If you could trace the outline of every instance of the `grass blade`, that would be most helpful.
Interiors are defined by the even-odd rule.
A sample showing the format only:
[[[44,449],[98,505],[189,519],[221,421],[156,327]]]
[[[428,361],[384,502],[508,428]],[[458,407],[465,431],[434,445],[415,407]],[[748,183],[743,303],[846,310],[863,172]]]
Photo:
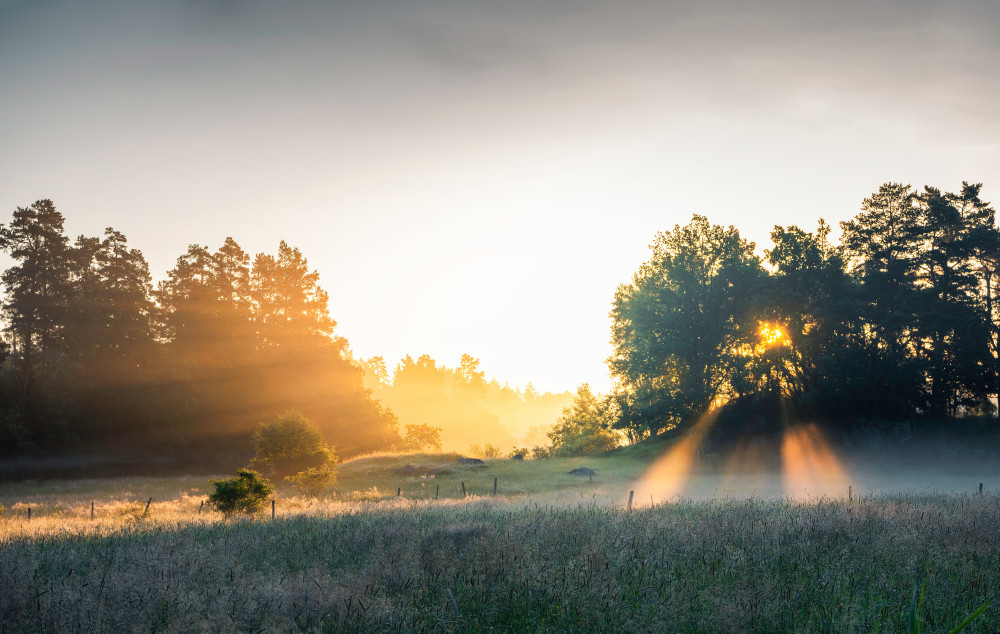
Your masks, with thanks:
[[[982,605],[971,614],[948,634],[957,634],[963,630],[976,618],[989,607],[993,602],[992,598]]]

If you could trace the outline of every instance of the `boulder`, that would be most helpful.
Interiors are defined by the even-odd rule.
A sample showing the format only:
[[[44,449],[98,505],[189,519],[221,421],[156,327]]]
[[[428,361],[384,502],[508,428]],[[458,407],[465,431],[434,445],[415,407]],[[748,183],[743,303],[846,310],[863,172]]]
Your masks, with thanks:
[[[459,457],[457,461],[461,464],[478,465],[485,465],[485,461],[477,458],[473,458]]]

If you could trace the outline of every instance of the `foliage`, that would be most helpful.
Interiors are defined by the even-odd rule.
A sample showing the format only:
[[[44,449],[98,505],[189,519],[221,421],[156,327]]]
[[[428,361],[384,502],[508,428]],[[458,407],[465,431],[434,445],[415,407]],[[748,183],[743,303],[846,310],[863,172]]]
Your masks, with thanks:
[[[374,357],[362,361],[366,383],[375,397],[397,415],[403,426],[423,424],[429,421],[440,430],[441,448],[452,451],[465,451],[470,444],[488,442],[506,449],[517,444],[529,444],[537,440],[524,440],[534,427],[550,424],[571,399],[569,392],[540,394],[529,384],[522,390],[486,378],[479,360],[468,354],[463,354],[454,368],[439,363],[428,355],[403,358],[392,372],[388,370],[382,357]]]
[[[299,412],[291,410],[267,422],[260,422],[252,438],[255,454],[250,466],[272,477],[284,477],[300,473],[309,469],[322,469],[336,465],[337,458],[334,452],[327,444],[318,428]]]
[[[756,300],[765,275],[752,243],[743,240],[736,228],[711,225],[705,217],[695,215],[687,226],[676,225],[672,231],[658,234],[651,247],[652,256],[636,273],[631,284],[618,287],[611,312],[613,353],[608,366],[620,386],[615,396],[620,413],[620,426],[644,429],[651,434],[686,424],[708,409],[731,377],[732,359],[741,344],[757,331]]]
[[[735,229],[719,227],[696,215],[688,225],[657,235],[651,254],[630,283],[619,288],[612,309],[614,354],[608,364],[618,384],[607,404],[615,406],[614,424],[634,441],[691,425],[710,409],[736,404],[753,409],[780,399],[783,417],[796,416],[834,426],[872,418],[896,420],[969,416],[992,412],[1000,386],[1000,307],[995,294],[1000,281],[1000,237],[993,208],[980,198],[981,185],[964,182],[956,194],[925,186],[921,192],[901,183],[886,183],[862,202],[860,214],[842,224],[841,245],[829,244],[830,227],[821,219],[814,234],[794,226],[773,228],[773,247],[765,251],[770,270],[763,269],[752,250]]]
[[[58,451],[77,438],[82,451],[120,454],[144,446],[150,455],[166,450],[185,459],[205,459],[228,450],[252,433],[253,423],[296,407],[310,417],[348,454],[388,448],[398,441],[396,418],[366,391],[360,369],[350,361],[345,340],[335,335],[326,294],[301,251],[281,241],[275,254],[259,254],[253,261],[231,237],[214,253],[202,245],[191,245],[154,291],[148,265],[140,251],[129,246],[123,234],[110,227],[100,236],[81,235],[72,243],[65,234],[63,217],[51,200],[42,200],[15,210],[11,221],[0,229],[0,246],[14,263],[3,273],[5,340],[0,346],[3,380],[0,386],[0,406],[15,409],[36,451]]]
[[[534,446],[531,450],[531,454],[533,459],[544,459],[552,457],[551,448],[544,446]]]
[[[240,514],[253,514],[261,509],[265,501],[272,493],[273,489],[269,482],[257,472],[249,469],[239,469],[233,478],[210,481],[215,485],[215,490],[209,497],[209,503],[217,510],[227,515]]]
[[[563,410],[562,414],[548,434],[551,441],[551,455],[556,456],[571,456],[596,455],[616,448],[619,444],[617,435],[610,429],[611,423],[597,395],[592,392],[589,384],[585,383],[579,386],[572,406]]]
[[[0,457],[14,457],[29,454],[35,446],[30,432],[16,411],[10,410],[0,414]]]
[[[531,451],[527,448],[519,448],[515,447],[509,455],[511,459],[521,460],[526,459]]]
[[[397,448],[404,452],[415,452],[425,450],[436,451],[440,451],[442,447],[441,440],[441,428],[432,426],[428,424],[414,425],[409,424],[404,426],[406,431]]]
[[[285,480],[291,483],[304,495],[309,497],[318,498],[333,488],[337,479],[337,469],[332,465],[328,463],[318,467],[311,467],[291,476],[286,476]]]

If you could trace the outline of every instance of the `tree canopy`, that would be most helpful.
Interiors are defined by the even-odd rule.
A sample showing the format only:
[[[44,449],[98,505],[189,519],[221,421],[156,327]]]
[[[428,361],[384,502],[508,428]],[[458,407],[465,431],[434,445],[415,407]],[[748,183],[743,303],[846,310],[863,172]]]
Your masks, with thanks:
[[[213,456],[248,452],[255,421],[272,418],[291,408],[302,412],[347,455],[393,446],[399,439],[395,416],[374,399],[363,383],[363,370],[348,358],[346,341],[335,334],[326,294],[301,251],[281,241],[276,254],[260,253],[253,259],[230,237],[214,252],[202,245],[191,245],[154,290],[144,254],[128,245],[124,234],[109,227],[101,237],[80,236],[72,243],[65,235],[62,216],[50,200],[15,210],[12,221],[0,230],[0,244],[15,263],[3,274],[5,337],[2,392],[5,401],[0,434],[15,439],[0,451],[86,449],[98,447],[138,455],[162,454]]]
[[[903,420],[924,417],[974,416],[994,412],[998,388],[998,319],[995,292],[1000,246],[993,208],[980,198],[981,185],[964,183],[957,194],[926,186],[921,192],[900,183],[886,183],[862,202],[859,214],[842,224],[840,245],[829,243],[830,227],[821,219],[816,232],[776,225],[763,263],[734,227],[720,227],[697,215],[686,225],[658,235],[651,246],[651,256],[629,283],[618,288],[611,312],[614,353],[608,362],[617,385],[611,397],[618,405],[615,426],[638,438],[687,427],[714,408],[745,407],[750,403],[781,403],[783,414],[843,425],[861,419]]]

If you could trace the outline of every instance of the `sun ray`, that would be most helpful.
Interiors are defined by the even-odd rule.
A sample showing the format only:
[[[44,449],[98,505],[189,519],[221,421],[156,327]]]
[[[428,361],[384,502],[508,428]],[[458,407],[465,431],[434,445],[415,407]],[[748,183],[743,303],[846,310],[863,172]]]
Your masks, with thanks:
[[[785,495],[792,498],[800,498],[804,496],[837,496],[846,493],[849,481],[845,469],[815,424],[810,423],[786,429],[782,443],[782,478]]]
[[[646,500],[665,501],[682,494],[689,479],[699,460],[699,453],[702,449],[702,442],[717,417],[717,410],[714,409],[702,415],[685,435],[666,453],[657,460],[635,483],[638,505],[644,505]]]

